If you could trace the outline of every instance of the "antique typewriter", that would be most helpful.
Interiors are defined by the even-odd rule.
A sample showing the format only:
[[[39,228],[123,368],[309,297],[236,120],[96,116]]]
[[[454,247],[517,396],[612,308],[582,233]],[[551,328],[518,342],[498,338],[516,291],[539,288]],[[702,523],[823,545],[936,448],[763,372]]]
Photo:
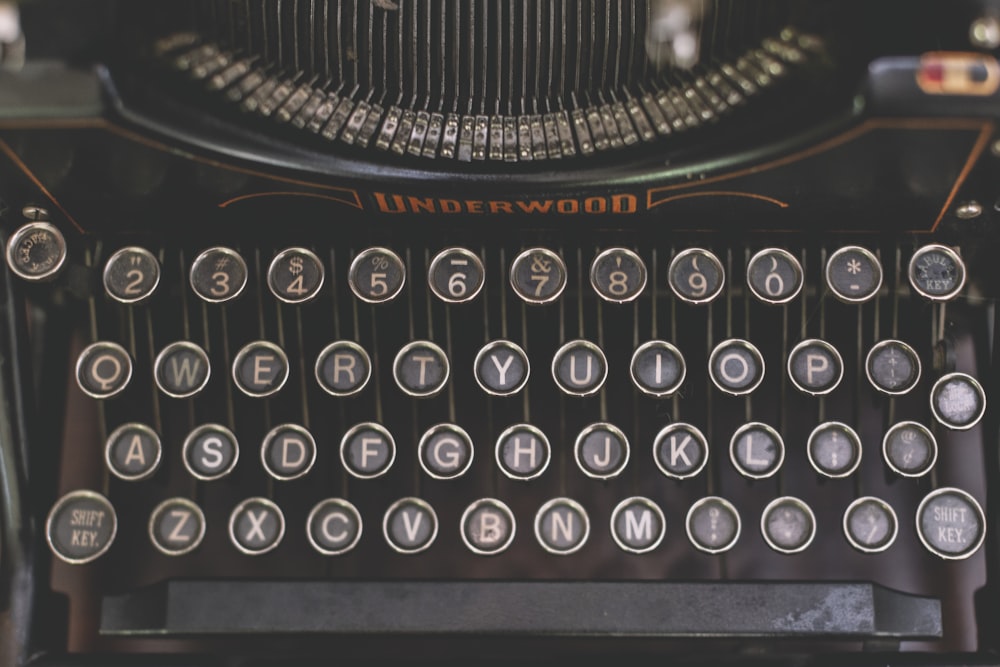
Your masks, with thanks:
[[[380,661],[461,664],[599,659],[662,664],[901,665],[1000,664],[999,457],[998,453],[1000,240],[1000,3],[991,1],[693,0],[42,0],[0,3],[0,556],[0,665],[286,665]]]

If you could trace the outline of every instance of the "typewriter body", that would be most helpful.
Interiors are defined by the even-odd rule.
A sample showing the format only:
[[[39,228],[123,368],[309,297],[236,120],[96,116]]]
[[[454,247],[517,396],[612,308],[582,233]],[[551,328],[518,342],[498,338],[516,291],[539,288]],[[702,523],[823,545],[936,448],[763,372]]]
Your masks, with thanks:
[[[463,663],[575,659],[766,664],[995,664],[1000,661],[998,374],[1000,119],[1000,4],[989,2],[474,0],[234,0],[143,2],[43,0],[0,4],[0,223],[4,244],[0,338],[0,665],[215,664],[287,665],[377,660]]]

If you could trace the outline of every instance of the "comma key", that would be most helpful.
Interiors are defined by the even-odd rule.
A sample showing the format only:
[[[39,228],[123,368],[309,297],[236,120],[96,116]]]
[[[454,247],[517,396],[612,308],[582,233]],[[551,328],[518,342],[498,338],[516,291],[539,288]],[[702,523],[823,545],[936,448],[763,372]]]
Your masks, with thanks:
[[[58,500],[49,514],[46,523],[46,538],[51,549],[58,558],[70,564],[81,564],[91,562],[106,552],[110,547],[115,537],[117,529],[117,515],[111,503],[102,495],[91,491],[82,490],[69,493]]]
[[[978,550],[984,541],[986,528],[985,516],[980,505],[971,495],[959,489],[947,487],[930,492],[921,502],[916,512],[916,526],[921,541],[930,552],[944,559],[955,560],[968,558]]]

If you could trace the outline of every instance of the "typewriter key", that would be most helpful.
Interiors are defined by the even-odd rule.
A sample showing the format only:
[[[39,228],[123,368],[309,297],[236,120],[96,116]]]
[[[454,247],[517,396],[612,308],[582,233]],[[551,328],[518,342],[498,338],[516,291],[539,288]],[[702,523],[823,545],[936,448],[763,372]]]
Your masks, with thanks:
[[[154,379],[161,391],[171,397],[184,398],[195,395],[205,387],[210,377],[210,363],[206,352],[196,344],[184,340],[169,345],[157,355],[154,365]]]
[[[460,522],[462,540],[473,553],[484,555],[495,555],[507,549],[513,541],[516,531],[515,517],[507,505],[497,499],[483,498],[474,502],[467,507],[462,516]]]
[[[454,247],[443,250],[435,256],[430,265],[428,273],[428,282],[433,293],[445,302],[460,303],[474,299],[482,289],[485,279],[485,270],[481,260],[476,254],[464,248]]]
[[[316,442],[307,429],[294,424],[284,424],[274,428],[265,435],[261,449],[261,459],[264,469],[277,480],[293,480],[306,474],[314,465],[317,454]]]
[[[268,287],[274,296],[285,303],[294,304],[306,302],[314,298],[319,292],[324,282],[325,274],[323,263],[312,251],[298,246],[281,251],[272,261],[268,269],[267,280]]]
[[[221,303],[236,298],[246,286],[248,273],[246,263],[236,251],[223,247],[216,247],[205,250],[197,256],[191,266],[189,279],[193,290],[202,299],[211,303]]]
[[[552,374],[556,383],[562,391],[570,395],[587,396],[596,393],[603,385],[607,376],[607,362],[603,351],[593,343],[583,340],[575,340],[565,344],[555,353],[552,364]]]
[[[591,285],[599,296],[605,300],[614,303],[624,303],[636,299],[645,288],[647,279],[646,267],[642,259],[634,252],[625,248],[610,248],[600,253],[593,261],[590,270]]]
[[[919,538],[927,549],[943,559],[955,560],[968,558],[979,549],[985,539],[986,525],[984,513],[978,502],[966,492],[956,488],[942,488],[931,492],[921,502],[916,513],[916,525]]]
[[[788,373],[792,383],[800,390],[811,395],[821,395],[829,393],[837,387],[843,376],[843,363],[839,352],[827,342],[815,338],[798,343],[789,354],[787,365]]]
[[[230,430],[218,424],[204,424],[194,429],[185,439],[182,449],[182,458],[185,466],[192,476],[203,481],[209,481],[221,478],[230,473],[235,466],[239,457],[239,449],[236,437]]]
[[[324,555],[338,555],[348,552],[356,546],[362,534],[362,518],[355,506],[344,499],[330,498],[319,502],[311,511],[307,519],[307,538],[315,550]]]
[[[881,552],[889,548],[895,540],[898,530],[896,514],[890,505],[878,498],[869,496],[860,498],[851,503],[845,512],[843,520],[843,527],[846,538],[855,549],[867,553]]]
[[[237,354],[232,365],[232,374],[237,387],[245,394],[252,397],[264,397],[277,393],[284,385],[289,375],[289,361],[283,350],[272,343],[265,341],[256,341],[245,345]]]
[[[518,424],[505,429],[498,438],[495,450],[496,461],[502,472],[511,479],[528,480],[540,476],[548,466],[551,458],[551,447],[548,439],[542,431],[528,424]]]
[[[397,385],[407,394],[414,397],[430,397],[440,392],[447,382],[449,375],[449,362],[445,353],[440,347],[429,341],[414,341],[403,347],[394,359],[393,372]]]
[[[700,430],[689,424],[681,423],[673,423],[663,428],[656,436],[653,446],[653,459],[663,474],[676,479],[684,479],[697,475],[707,463],[709,452],[707,440]]]
[[[931,244],[921,248],[912,256],[908,269],[910,282],[915,291],[929,299],[937,301],[946,301],[954,298],[961,292],[966,280],[965,264],[955,251],[945,245]]]
[[[936,461],[938,453],[937,443],[931,431],[917,422],[908,421],[899,423],[890,428],[883,440],[883,455],[888,466],[898,474],[907,477],[920,477],[930,471]]]
[[[666,523],[663,512],[657,504],[645,497],[631,497],[620,502],[613,511],[610,522],[611,534],[617,545],[624,551],[638,554],[650,552],[660,545],[665,535]]]
[[[465,473],[471,465],[474,454],[473,444],[470,436],[465,430],[453,424],[438,424],[428,429],[421,438],[418,447],[418,458],[423,469],[429,476],[438,479],[451,479],[459,477]]]
[[[854,472],[860,463],[862,452],[862,445],[859,437],[853,429],[843,423],[831,421],[817,426],[810,435],[807,442],[807,452],[810,463],[816,471],[825,476],[833,478],[840,478],[848,476]]]
[[[189,553],[198,547],[205,535],[206,523],[202,510],[194,503],[184,498],[177,497],[166,500],[156,507],[151,514],[148,526],[149,536],[154,547],[162,553],[169,556],[177,556]]]
[[[931,391],[931,408],[935,418],[947,428],[958,430],[967,430],[979,422],[985,412],[986,398],[982,386],[971,376],[961,373],[951,373],[940,378],[934,385]]]
[[[25,280],[35,282],[51,280],[57,275],[64,265],[67,255],[67,248],[65,240],[58,228],[48,222],[34,221],[21,226],[11,235],[6,247],[6,255],[8,266],[14,274]]]
[[[371,376],[372,366],[368,353],[359,345],[350,341],[336,341],[323,349],[319,355],[315,365],[315,375],[320,387],[333,396],[347,396],[358,393],[365,387]]]
[[[589,477],[597,479],[608,479],[619,475],[628,463],[629,457],[629,443],[623,432],[613,425],[606,423],[595,423],[584,428],[576,439],[574,449],[575,459],[582,472]]]
[[[917,385],[921,371],[920,359],[914,349],[905,343],[895,340],[888,340],[877,343],[867,356],[865,369],[868,379],[877,390],[890,395],[899,395],[907,393]]]
[[[534,530],[537,541],[547,552],[558,555],[567,555],[578,551],[586,542],[589,536],[590,528],[589,516],[580,504],[570,498],[560,497],[546,502],[537,512],[534,523]]]
[[[527,303],[542,304],[551,302],[558,298],[565,288],[567,280],[567,268],[561,257],[550,250],[543,248],[533,248],[524,251],[517,256],[512,263],[510,271],[510,279],[511,285],[517,295]]]
[[[340,444],[340,458],[345,469],[354,476],[363,479],[369,479],[381,476],[391,468],[396,456],[395,442],[390,432],[382,426],[373,422],[364,422],[354,426],[345,433]]]
[[[229,524],[229,535],[232,542],[237,549],[247,555],[259,555],[274,550],[282,540],[285,530],[285,523],[283,514],[278,506],[267,498],[255,497],[241,502],[231,513]]]
[[[701,551],[714,554],[729,550],[738,540],[741,530],[741,522],[739,513],[733,505],[721,497],[710,496],[701,499],[692,505],[686,517],[686,530],[689,539],[694,546]]]
[[[816,532],[815,517],[810,507],[800,499],[788,496],[776,499],[767,505],[762,514],[761,525],[762,535],[769,546],[776,551],[788,554],[798,553],[807,548],[814,538]]]
[[[721,293],[725,280],[725,274],[722,264],[714,254],[705,249],[693,248],[683,251],[674,257],[668,269],[668,282],[671,289],[678,298],[693,304],[709,303]]]
[[[153,474],[159,465],[162,454],[161,440],[157,433],[142,423],[127,423],[115,429],[108,437],[105,450],[105,461],[110,471],[121,479],[129,481],[141,480]]]
[[[357,297],[368,303],[380,303],[392,300],[401,292],[406,280],[406,271],[403,262],[397,254],[385,248],[373,247],[364,250],[355,257],[350,266],[348,280],[351,289]]]
[[[409,497],[398,500],[387,509],[383,522],[383,534],[390,547],[401,554],[413,554],[421,552],[429,548],[436,538],[438,531],[438,522],[437,515],[429,504],[419,498]]]
[[[789,302],[799,294],[803,285],[803,274],[801,264],[791,253],[779,248],[768,248],[760,251],[751,258],[747,270],[747,283],[754,296],[767,303],[780,304]]]
[[[876,256],[866,249],[858,246],[848,246],[835,251],[828,260],[825,272],[828,287],[838,299],[847,303],[863,303],[876,296],[882,284],[883,275],[881,265]]]
[[[686,368],[683,356],[677,348],[671,344],[660,340],[653,340],[645,343],[637,348],[633,354],[630,366],[630,374],[635,385],[644,393],[659,397],[673,395],[679,388],[686,377]]]
[[[480,387],[490,395],[505,396],[517,393],[526,385],[530,371],[529,359],[523,349],[515,343],[504,340],[497,340],[489,343],[480,350],[474,362],[475,376]]]
[[[123,391],[132,377],[132,360],[123,347],[115,343],[100,341],[90,345],[83,350],[78,358],[76,366],[76,376],[77,382],[82,391],[92,397],[101,399],[113,396]]]
[[[60,498],[49,513],[46,524],[46,539],[53,553],[62,560],[71,564],[81,564],[91,562],[106,552],[110,547],[115,538],[117,529],[117,515],[111,503],[102,495],[88,490],[73,491]]]
[[[149,298],[157,288],[160,278],[160,265],[152,253],[141,247],[131,246],[120,249],[111,256],[105,266],[103,274],[104,287],[109,296],[122,303],[131,304],[139,303]]]
[[[712,381],[720,390],[733,395],[744,395],[752,392],[763,380],[765,368],[763,358],[758,349],[748,341],[737,339],[731,339],[719,343],[710,355],[709,364],[709,374]]]
[[[730,442],[730,457],[734,466],[741,475],[753,479],[760,479],[772,476],[779,470],[784,461],[785,451],[783,440],[778,432],[768,425],[758,422],[750,422],[740,427],[733,435]]]

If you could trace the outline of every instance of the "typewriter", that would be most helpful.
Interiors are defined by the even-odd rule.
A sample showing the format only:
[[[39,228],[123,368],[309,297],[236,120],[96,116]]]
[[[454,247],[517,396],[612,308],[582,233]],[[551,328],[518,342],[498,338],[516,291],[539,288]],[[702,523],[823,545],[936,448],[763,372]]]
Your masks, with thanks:
[[[284,665],[373,662],[463,664],[596,659],[662,664],[893,665],[1000,664],[998,383],[1000,263],[1000,3],[981,0],[621,0],[41,0],[0,3],[0,572],[0,665]]]

